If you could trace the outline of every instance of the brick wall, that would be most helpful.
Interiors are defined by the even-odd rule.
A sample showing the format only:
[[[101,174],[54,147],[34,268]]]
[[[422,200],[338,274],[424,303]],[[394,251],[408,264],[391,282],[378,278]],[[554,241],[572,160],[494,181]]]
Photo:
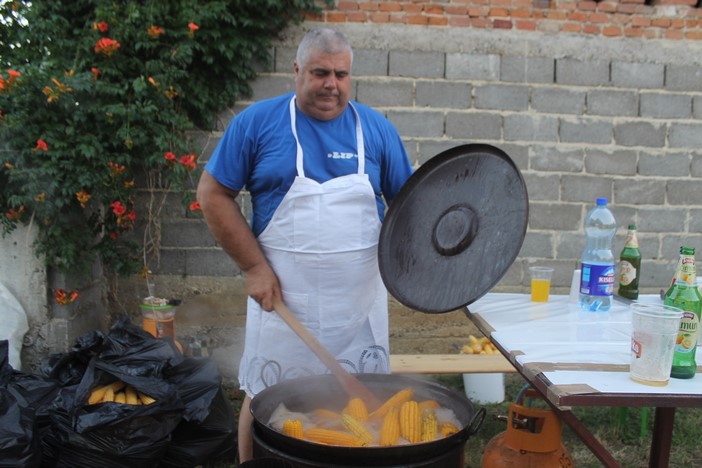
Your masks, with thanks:
[[[625,37],[647,39],[662,38],[674,40],[702,40],[702,17],[699,0],[634,0],[612,1],[503,0],[490,2],[485,0],[405,1],[363,1],[341,0],[336,2],[336,7],[325,12],[314,20],[330,23],[346,23],[401,24],[415,26],[428,26],[527,31],[537,31],[550,34],[571,33],[610,37]]]

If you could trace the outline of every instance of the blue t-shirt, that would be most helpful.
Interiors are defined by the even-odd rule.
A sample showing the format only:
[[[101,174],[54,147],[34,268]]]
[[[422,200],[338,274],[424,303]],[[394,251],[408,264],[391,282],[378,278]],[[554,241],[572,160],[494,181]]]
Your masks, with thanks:
[[[254,103],[238,115],[229,125],[205,168],[221,184],[233,190],[247,189],[251,195],[253,207],[252,230],[257,237],[265,228],[296,177],[296,144],[291,128],[289,105],[293,93]],[[356,120],[350,105],[341,115],[330,121],[315,120],[296,109],[297,133],[302,148],[305,177],[321,183],[333,178],[358,172],[356,133]],[[396,129],[383,115],[369,107],[353,102],[362,123],[365,151],[365,171],[375,192],[379,216],[382,222],[385,207],[383,197],[389,202],[394,198],[413,170],[403,144]]]

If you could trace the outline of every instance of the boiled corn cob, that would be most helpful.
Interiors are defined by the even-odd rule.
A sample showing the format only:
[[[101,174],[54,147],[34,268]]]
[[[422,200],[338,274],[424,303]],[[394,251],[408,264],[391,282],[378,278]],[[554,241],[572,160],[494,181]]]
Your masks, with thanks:
[[[345,429],[355,436],[360,440],[362,445],[370,445],[373,441],[373,436],[364,425],[349,414],[342,414],[342,423]]]
[[[356,420],[362,423],[368,422],[368,411],[367,407],[365,403],[362,399],[358,398],[352,398],[342,412],[351,416]]]
[[[107,388],[105,392],[103,397],[102,402],[113,402],[115,394],[112,388]]]
[[[304,437],[302,422],[298,419],[293,420],[285,419],[283,426],[283,432],[285,435],[299,439],[303,439]]]
[[[338,419],[340,415],[337,413],[331,410],[323,408],[320,408],[313,410],[313,412],[316,416],[327,419]]]
[[[391,407],[384,417],[380,430],[379,443],[380,446],[393,446],[397,444],[400,436],[399,415],[399,410],[395,407]]]
[[[127,386],[124,391],[125,395],[125,402],[128,404],[135,405],[139,404],[139,400],[138,399],[136,390],[132,387],[131,386]]]
[[[442,437],[447,437],[458,432],[459,430],[455,425],[449,422],[444,422],[441,426],[441,430],[440,430]]]
[[[422,421],[421,442],[427,442],[432,441],[436,439],[438,428],[438,423],[435,412],[430,408],[425,410],[422,414]]]
[[[305,438],[311,441],[328,445],[358,447],[362,446],[361,441],[355,436],[345,432],[328,429],[318,428],[314,427],[305,431]]]
[[[137,392],[139,397],[139,398],[144,405],[148,405],[154,403],[156,400],[142,392]]]
[[[119,380],[109,384],[95,388],[91,393],[88,399],[88,404],[94,404],[104,402],[113,402],[134,405],[147,404],[154,403],[154,399],[138,391],[133,387]]]
[[[498,354],[499,352],[495,346],[490,342],[489,338],[484,336],[480,338],[470,335],[469,338],[469,343],[462,346],[461,351],[462,354]]]
[[[411,400],[402,404],[400,408],[400,434],[411,443],[417,443],[421,441],[421,436],[422,422],[418,407],[418,402]]]
[[[125,386],[124,382],[118,380],[114,382],[97,388],[92,391],[90,395],[88,400],[88,404],[93,404],[105,401],[104,398],[106,393],[109,388],[113,393],[118,391]],[[112,402],[112,399],[108,400]]]
[[[379,419],[383,418],[388,411],[392,407],[400,407],[404,403],[412,399],[415,390],[411,387],[407,387],[397,392],[387,400],[377,409],[369,415],[370,418],[374,418]]]

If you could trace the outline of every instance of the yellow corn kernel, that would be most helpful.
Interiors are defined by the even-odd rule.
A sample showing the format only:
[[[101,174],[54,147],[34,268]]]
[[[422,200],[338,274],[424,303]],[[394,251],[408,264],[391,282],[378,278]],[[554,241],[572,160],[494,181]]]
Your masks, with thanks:
[[[447,437],[458,432],[459,430],[455,425],[449,422],[444,422],[441,426],[441,430],[440,430],[442,437]]]
[[[305,431],[305,438],[311,441],[328,445],[358,447],[362,446],[361,441],[355,436],[348,433],[335,430],[314,427]]]
[[[385,416],[384,416],[380,431],[379,442],[379,446],[393,446],[397,444],[400,436],[399,415],[399,410],[395,407],[389,409]]]
[[[411,443],[417,443],[421,441],[421,430],[422,426],[421,415],[418,408],[418,402],[411,400],[402,404],[400,408],[400,434]]]
[[[114,402],[123,404],[126,402],[126,398],[125,393],[120,391],[120,392],[114,394]]]
[[[360,440],[362,445],[370,445],[373,441],[373,436],[364,425],[349,414],[342,414],[342,423],[345,429],[355,436]]]
[[[414,395],[414,389],[411,387],[407,387],[397,392],[387,400],[377,409],[368,416],[372,419],[379,419],[383,418],[390,408],[395,407],[399,408],[402,404],[412,399]]]
[[[364,401],[360,398],[352,398],[342,412],[343,413],[348,414],[358,421],[364,423],[368,421],[368,410],[366,405]]]
[[[427,442],[432,441],[436,439],[438,428],[438,423],[435,412],[430,408],[425,410],[422,414],[422,421],[421,442]]]
[[[295,420],[285,419],[283,426],[283,432],[285,435],[299,439],[304,439],[303,427],[302,422],[296,418]]]

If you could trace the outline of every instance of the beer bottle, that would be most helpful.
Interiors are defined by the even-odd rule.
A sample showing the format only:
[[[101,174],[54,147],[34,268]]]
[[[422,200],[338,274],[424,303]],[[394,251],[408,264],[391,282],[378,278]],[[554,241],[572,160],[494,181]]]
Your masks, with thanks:
[[[674,282],[665,295],[664,303],[683,310],[683,316],[676,342],[671,373],[671,377],[685,379],[694,377],[696,372],[695,353],[699,334],[700,316],[702,308],[702,298],[696,284],[695,248],[682,246],[680,250],[680,259]]]
[[[618,295],[633,300],[637,299],[639,294],[639,285],[641,258],[636,235],[637,226],[633,224],[628,226],[628,232],[624,247],[620,255],[619,270],[619,282]]]

